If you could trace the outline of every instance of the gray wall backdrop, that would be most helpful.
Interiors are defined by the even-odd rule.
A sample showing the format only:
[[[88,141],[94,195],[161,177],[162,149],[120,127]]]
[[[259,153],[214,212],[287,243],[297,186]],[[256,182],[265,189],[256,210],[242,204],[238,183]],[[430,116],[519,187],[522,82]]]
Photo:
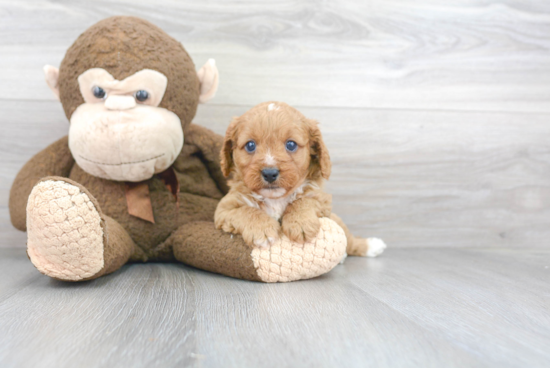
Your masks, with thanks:
[[[319,121],[333,160],[333,174],[326,188],[333,194],[334,209],[358,235],[383,237],[391,247],[550,247],[550,2],[539,0],[532,1],[450,0],[393,1],[385,0],[363,1],[184,1],[1,1],[0,9],[0,247],[25,247],[26,236],[11,227],[7,206],[10,186],[18,170],[32,155],[68,132],[68,124],[61,108],[45,84],[41,69],[44,64],[59,65],[67,48],[84,29],[110,15],[135,15],[152,21],[185,45],[198,68],[209,58],[216,58],[222,84],[214,101],[200,107],[195,122],[223,134],[231,118],[266,100],[282,100],[298,108],[307,116]]]

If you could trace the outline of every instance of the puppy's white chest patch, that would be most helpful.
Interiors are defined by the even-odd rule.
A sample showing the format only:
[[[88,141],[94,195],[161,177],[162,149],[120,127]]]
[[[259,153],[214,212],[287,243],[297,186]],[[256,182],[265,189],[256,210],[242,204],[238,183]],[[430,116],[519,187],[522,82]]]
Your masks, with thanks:
[[[317,186],[306,181],[305,183],[300,186],[291,194],[285,197],[275,198],[268,198],[263,195],[252,193],[251,195],[254,200],[252,200],[243,195],[242,197],[244,201],[248,206],[261,209],[267,213],[271,217],[278,221],[279,221],[288,205],[296,200],[299,195],[304,193],[304,188],[308,186]],[[279,194],[284,195],[284,189],[280,188],[273,191],[283,191]],[[272,197],[275,192],[271,192]]]
[[[293,199],[293,196],[286,196],[288,197],[279,198],[275,199],[265,198],[263,202],[261,203],[261,207],[268,215],[276,220],[279,220],[284,212],[289,203],[291,203]]]

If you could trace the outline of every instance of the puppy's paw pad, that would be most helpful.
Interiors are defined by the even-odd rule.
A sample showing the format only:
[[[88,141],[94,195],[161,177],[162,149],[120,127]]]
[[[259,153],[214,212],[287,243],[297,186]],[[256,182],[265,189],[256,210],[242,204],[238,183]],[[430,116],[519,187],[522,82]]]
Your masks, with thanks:
[[[383,253],[387,246],[383,240],[378,238],[367,238],[366,241],[367,239],[368,246],[366,254],[367,257],[376,257]]]

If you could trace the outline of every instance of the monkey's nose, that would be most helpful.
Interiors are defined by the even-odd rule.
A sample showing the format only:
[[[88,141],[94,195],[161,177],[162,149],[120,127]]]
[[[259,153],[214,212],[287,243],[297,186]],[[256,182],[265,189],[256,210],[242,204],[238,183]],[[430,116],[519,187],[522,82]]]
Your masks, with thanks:
[[[261,171],[262,175],[262,176],[266,182],[271,183],[272,183],[278,178],[279,174],[279,170],[276,168],[266,168]]]
[[[110,110],[125,110],[133,108],[136,106],[136,102],[134,96],[114,95],[106,97],[108,98],[105,101],[105,107]]]

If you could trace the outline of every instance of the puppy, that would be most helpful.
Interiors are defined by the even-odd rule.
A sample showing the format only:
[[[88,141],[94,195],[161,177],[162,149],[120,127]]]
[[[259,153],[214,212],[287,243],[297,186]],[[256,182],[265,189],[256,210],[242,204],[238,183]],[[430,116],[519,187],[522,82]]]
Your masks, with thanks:
[[[246,244],[258,246],[267,246],[283,233],[292,241],[300,243],[311,241],[320,231],[319,217],[329,217],[338,223],[344,230],[348,241],[347,253],[351,255],[366,256],[376,256],[384,251],[385,245],[381,240],[373,238],[367,239],[353,237],[343,222],[335,215],[331,213],[331,196],[322,190],[324,180],[330,178],[331,164],[329,154],[316,121],[305,118],[299,111],[282,102],[265,102],[256,106],[240,117],[234,118],[227,130],[221,153],[221,165],[223,174],[227,177],[232,173],[232,178],[228,182],[231,190],[220,202],[215,213],[215,223],[217,228],[235,234],[241,234]]]

